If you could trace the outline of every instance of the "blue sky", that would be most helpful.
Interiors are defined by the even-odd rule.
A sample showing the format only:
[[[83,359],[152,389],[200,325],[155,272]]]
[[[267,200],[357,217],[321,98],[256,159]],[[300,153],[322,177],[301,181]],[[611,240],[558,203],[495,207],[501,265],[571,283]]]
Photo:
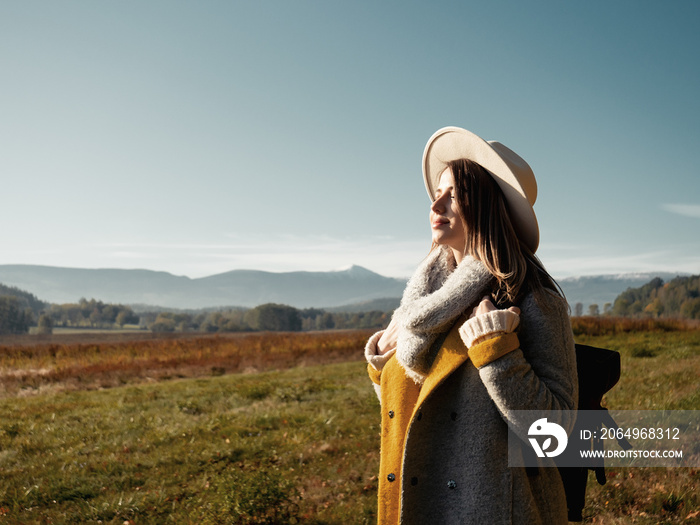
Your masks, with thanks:
[[[695,1],[535,2],[456,2],[206,1],[90,2],[26,0],[0,2],[0,172],[4,181],[0,264],[38,264],[93,268],[147,268],[196,277],[242,268],[277,271],[338,269],[355,263],[390,276],[407,276],[429,249],[428,201],[421,178],[421,155],[426,141],[440,126],[457,125],[510,146],[532,165],[538,181],[537,213],[541,231],[540,257],[555,277],[654,270],[700,273],[700,181],[697,152],[700,135],[699,3]]]

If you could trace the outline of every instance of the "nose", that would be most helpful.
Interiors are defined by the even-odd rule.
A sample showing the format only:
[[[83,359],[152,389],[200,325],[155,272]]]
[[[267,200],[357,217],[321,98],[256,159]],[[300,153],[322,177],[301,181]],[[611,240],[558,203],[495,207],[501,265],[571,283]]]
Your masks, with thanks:
[[[435,213],[440,213],[444,212],[446,208],[445,203],[445,194],[442,194],[441,196],[437,198],[432,202],[431,207],[430,209]]]

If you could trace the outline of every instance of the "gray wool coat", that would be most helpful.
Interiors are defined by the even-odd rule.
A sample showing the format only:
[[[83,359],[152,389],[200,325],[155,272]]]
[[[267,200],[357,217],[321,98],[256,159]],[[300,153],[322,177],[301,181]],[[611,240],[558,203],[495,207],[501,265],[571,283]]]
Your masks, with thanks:
[[[448,374],[413,410],[405,439],[400,484],[401,501],[400,520],[401,525],[448,524],[567,524],[566,500],[560,476],[551,459],[545,457],[536,475],[528,474],[523,467],[508,467],[508,426],[526,439],[529,423],[518,420],[515,410],[563,410],[559,423],[569,432],[574,423],[567,419],[576,405],[578,388],[573,337],[566,304],[560,297],[547,293],[548,307],[542,310],[530,294],[518,305],[521,310],[518,337],[520,347],[477,369],[468,358]],[[392,423],[385,413],[392,407],[382,406],[382,428]],[[394,387],[381,380],[381,389]]]

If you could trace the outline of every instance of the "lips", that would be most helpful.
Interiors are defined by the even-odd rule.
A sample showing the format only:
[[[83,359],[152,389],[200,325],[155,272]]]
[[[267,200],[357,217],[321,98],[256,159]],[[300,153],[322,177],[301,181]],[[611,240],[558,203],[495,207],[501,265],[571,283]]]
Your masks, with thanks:
[[[445,218],[440,217],[436,217],[438,218],[433,219],[431,223],[433,228],[437,228],[443,225],[448,224],[449,224],[449,220]]]

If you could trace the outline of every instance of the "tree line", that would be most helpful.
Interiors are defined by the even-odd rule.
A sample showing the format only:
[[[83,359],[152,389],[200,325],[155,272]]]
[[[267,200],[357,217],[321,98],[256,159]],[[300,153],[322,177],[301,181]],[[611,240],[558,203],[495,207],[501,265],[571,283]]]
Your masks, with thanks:
[[[111,304],[93,299],[89,300],[81,298],[78,303],[53,304],[43,313],[50,318],[52,326],[102,328],[123,327],[128,324],[139,324],[140,320],[139,316],[135,314],[131,307],[120,304]]]
[[[26,333],[36,322],[42,311],[46,308],[47,304],[40,300],[32,294],[15,287],[7,286],[0,283],[0,334],[15,334]]]
[[[588,306],[588,315],[594,316],[601,315],[638,318],[646,317],[657,318],[700,319],[700,275],[677,277],[667,282],[658,277],[637,288],[629,288],[620,294],[613,303],[605,303],[602,313],[596,303]],[[580,302],[574,305],[574,316],[583,316],[583,306]]]
[[[612,308],[612,314],[620,316],[642,316],[646,315],[654,317],[678,317],[688,319],[700,319],[700,274],[695,276],[677,277],[665,283],[662,279],[656,278],[639,288],[634,289],[630,288],[618,296]]]
[[[141,318],[128,306],[117,304],[109,304],[93,299],[89,300],[82,298],[78,303],[60,304],[49,304],[39,300],[34,295],[12,287],[8,287],[0,284],[0,334],[17,334],[26,333],[31,326],[37,326],[39,333],[51,333],[53,327],[92,328],[107,328],[122,327],[127,324],[139,324]]]
[[[370,329],[379,329],[387,325],[391,314],[383,311],[355,312],[351,313],[331,312],[316,308],[298,309],[291,306],[272,303],[265,304],[252,308],[234,308],[217,311],[193,312],[179,312],[165,311],[136,313],[130,306],[106,303],[93,299],[81,298],[78,303],[50,304],[41,301],[31,294],[15,288],[0,285],[0,334],[26,334],[31,326],[36,326],[39,334],[51,333],[55,327],[74,328],[98,328],[105,329],[122,328],[129,325],[156,332],[207,332],[280,331],[300,331],[365,328]]]
[[[239,308],[220,311],[196,313],[153,312],[141,314],[141,322],[154,332],[185,332],[189,331],[206,332],[276,331],[299,331],[364,328],[371,329],[380,329],[388,324],[391,313],[379,311],[352,313],[333,313],[314,308],[298,309],[287,305],[268,303],[249,309]]]
[[[50,333],[54,327],[116,328],[133,325],[156,332],[209,332],[274,331],[300,331],[346,329],[380,329],[387,325],[391,317],[391,312],[380,311],[356,312],[332,312],[315,308],[297,309],[292,306],[270,303],[251,308],[233,308],[219,311],[197,312],[136,312],[129,306],[82,298],[78,303],[62,304],[49,304],[39,300],[33,294],[0,284],[0,334],[26,333],[31,326],[38,326],[38,333]],[[700,319],[700,276],[678,277],[666,283],[658,277],[638,288],[629,288],[618,296],[613,303],[606,303],[601,312],[597,304],[589,305],[587,314],[591,316],[608,315],[623,317],[640,317]],[[581,317],[584,313],[582,303],[576,303],[571,314]]]

